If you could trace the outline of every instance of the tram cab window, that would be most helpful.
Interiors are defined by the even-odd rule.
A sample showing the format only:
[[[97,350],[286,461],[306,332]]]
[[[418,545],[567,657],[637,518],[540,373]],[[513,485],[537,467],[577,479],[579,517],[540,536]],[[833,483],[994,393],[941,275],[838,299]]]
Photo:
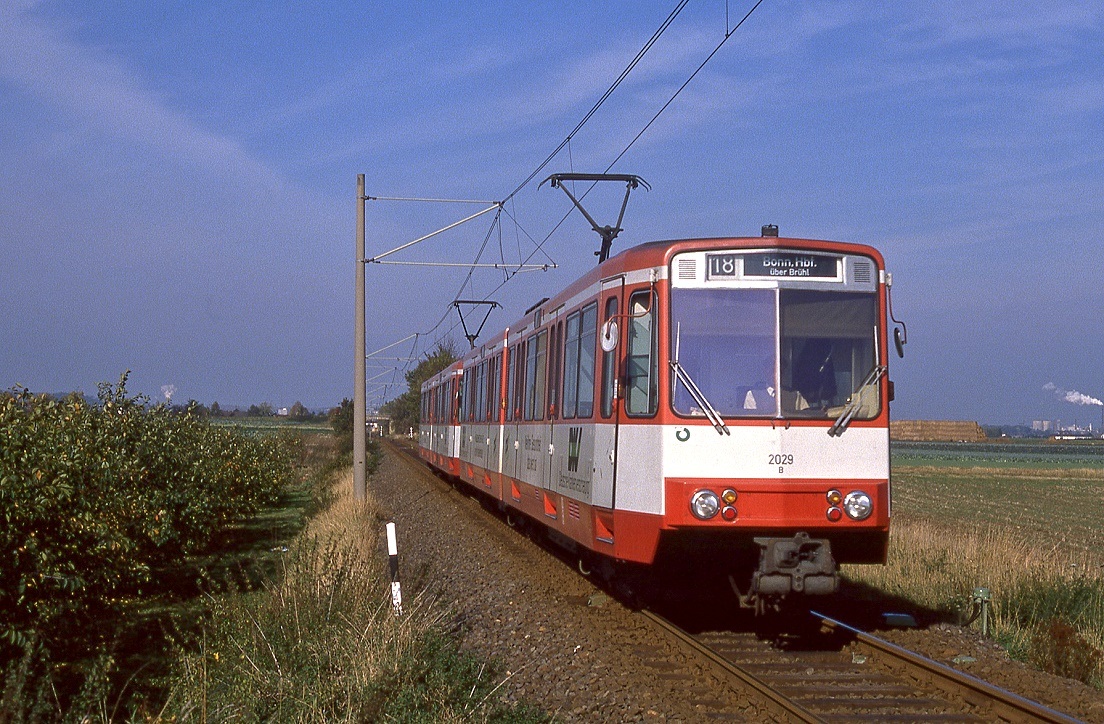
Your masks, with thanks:
[[[672,374],[672,396],[675,412],[691,416],[705,416],[702,401],[709,403],[721,416],[772,416],[776,415],[775,384],[775,291],[765,289],[726,289],[688,290],[678,289],[672,296],[672,355],[677,355],[680,366],[701,391],[704,398],[697,401],[682,381]]]
[[[673,370],[671,377],[673,410],[678,414],[704,417],[706,403],[724,417],[797,417],[829,419],[839,417],[854,395],[861,395],[855,419],[870,419],[878,414],[880,401],[876,383],[859,390],[875,364],[877,303],[874,294],[812,290],[715,288],[711,289],[674,289],[671,298],[671,352],[684,374],[700,391],[700,395],[693,394]]]
[[[860,396],[856,419],[870,419],[878,414],[880,402],[876,384],[861,390],[861,385],[876,364],[875,350],[876,301],[874,295],[800,290],[782,290],[780,294],[782,411],[785,416],[837,418],[854,395]]]
[[[629,300],[629,317],[626,363],[626,383],[625,406],[626,414],[639,416],[652,415],[656,412],[658,399],[657,388],[657,355],[654,294],[650,291],[634,293]]]

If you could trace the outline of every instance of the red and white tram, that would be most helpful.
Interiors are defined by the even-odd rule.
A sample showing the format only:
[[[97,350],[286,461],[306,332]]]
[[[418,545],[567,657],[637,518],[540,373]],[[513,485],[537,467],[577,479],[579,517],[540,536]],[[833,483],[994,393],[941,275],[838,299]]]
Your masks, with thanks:
[[[839,563],[884,563],[890,526],[889,407],[894,391],[887,375],[887,276],[882,255],[866,245],[773,237],[766,226],[762,237],[676,240],[643,244],[608,259],[555,297],[536,304],[516,323],[423,384],[419,447],[425,461],[491,496],[510,514],[524,514],[596,561],[648,564],[701,561],[728,574],[748,604],[796,593],[823,594],[837,591]]]

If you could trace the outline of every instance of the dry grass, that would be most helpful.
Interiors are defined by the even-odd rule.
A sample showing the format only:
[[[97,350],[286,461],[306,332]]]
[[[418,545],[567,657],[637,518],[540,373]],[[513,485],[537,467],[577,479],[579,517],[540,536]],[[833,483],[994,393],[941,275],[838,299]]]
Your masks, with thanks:
[[[888,593],[903,595],[929,608],[943,609],[957,600],[969,597],[974,588],[986,587],[993,591],[1014,591],[1029,581],[1046,580],[1060,586],[1087,579],[1098,581],[1104,580],[1104,571],[1093,556],[1025,537],[1018,532],[981,525],[950,528],[945,525],[922,519],[914,520],[894,520],[888,566],[845,566],[849,578],[866,582]]]
[[[1033,662],[1045,669],[1100,686],[1104,681],[1104,573],[1098,557],[1064,544],[1023,535],[1022,531],[988,524],[961,524],[953,526],[924,519],[897,518],[894,522],[888,566],[844,566],[845,576],[928,608],[946,612],[964,623],[973,614],[972,595],[975,588],[987,587],[992,595],[991,624],[995,637],[1017,657]]]
[[[456,644],[443,630],[444,609],[422,595],[405,600],[402,617],[392,613],[385,555],[378,544],[384,527],[374,504],[353,500],[350,469],[334,477],[332,506],[314,518],[286,553],[280,577],[260,593],[211,597],[211,617],[198,652],[181,654],[177,682],[167,705],[154,719],[187,722],[258,720],[308,722],[533,720],[526,712],[501,711],[490,699],[497,687],[490,668],[458,652]]]

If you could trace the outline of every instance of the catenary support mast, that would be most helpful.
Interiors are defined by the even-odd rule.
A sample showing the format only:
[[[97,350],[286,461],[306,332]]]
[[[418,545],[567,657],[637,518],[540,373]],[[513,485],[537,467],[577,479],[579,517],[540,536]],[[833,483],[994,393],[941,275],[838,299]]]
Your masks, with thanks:
[[[365,279],[365,202],[367,198],[365,194],[365,174],[357,174],[357,204],[355,300],[355,347],[353,421],[353,492],[356,500],[364,500],[366,496],[366,360]]]

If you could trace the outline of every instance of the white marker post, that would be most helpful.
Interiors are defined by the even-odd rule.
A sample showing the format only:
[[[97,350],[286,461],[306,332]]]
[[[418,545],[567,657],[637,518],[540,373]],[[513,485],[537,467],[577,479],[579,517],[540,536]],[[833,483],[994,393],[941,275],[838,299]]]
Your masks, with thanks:
[[[401,587],[398,574],[398,561],[396,528],[394,522],[389,522],[386,526],[386,531],[391,582],[391,588],[393,611],[394,615],[399,616],[402,614],[402,604]]]

